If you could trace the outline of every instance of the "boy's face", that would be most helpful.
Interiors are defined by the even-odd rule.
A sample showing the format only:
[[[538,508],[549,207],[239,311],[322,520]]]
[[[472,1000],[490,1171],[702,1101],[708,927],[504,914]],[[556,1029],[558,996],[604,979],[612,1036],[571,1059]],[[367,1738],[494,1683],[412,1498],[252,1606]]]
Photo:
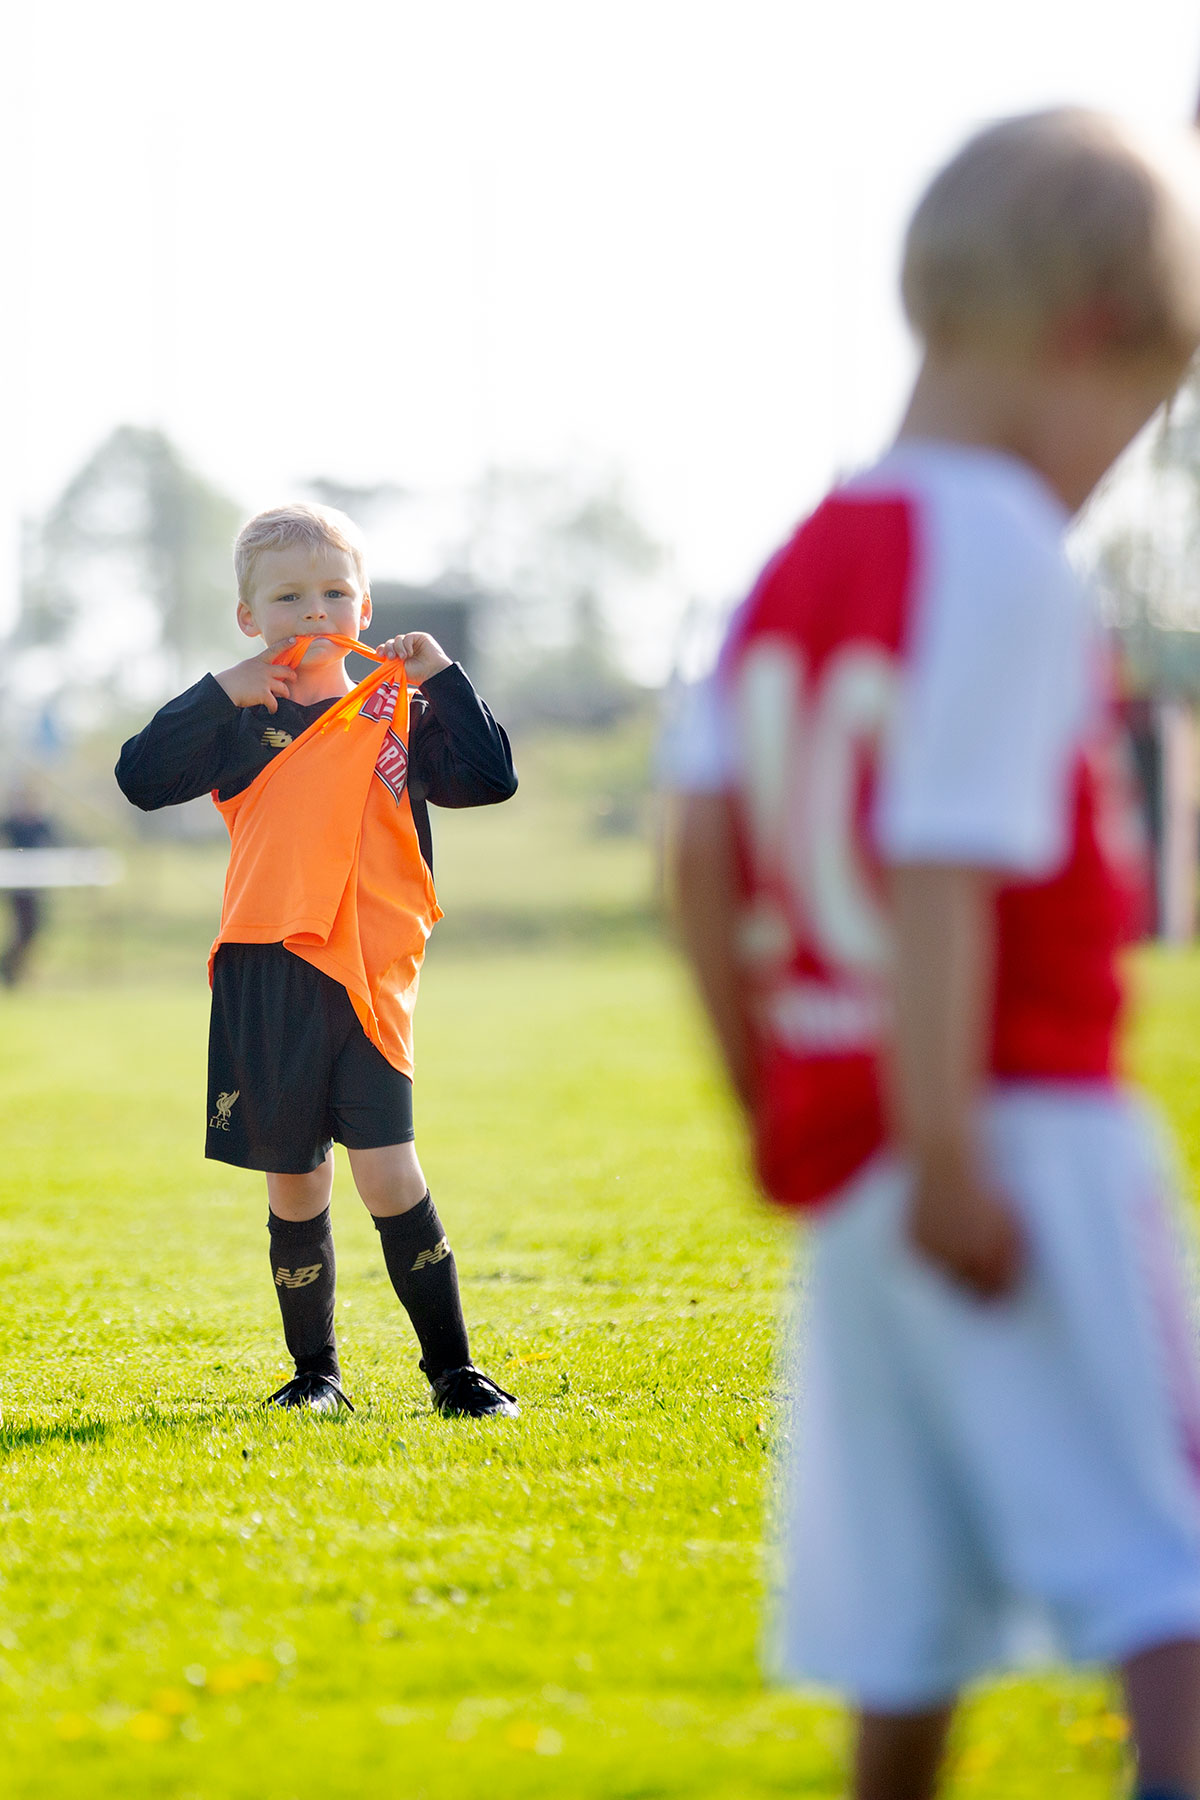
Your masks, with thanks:
[[[371,617],[371,597],[361,584],[350,553],[325,544],[312,551],[299,545],[261,551],[255,561],[248,599],[238,602],[237,617],[241,630],[250,637],[262,636],[269,649],[291,637],[311,635],[318,640],[330,632],[357,639]],[[331,643],[314,642],[305,660],[305,666],[340,658],[346,654]]]

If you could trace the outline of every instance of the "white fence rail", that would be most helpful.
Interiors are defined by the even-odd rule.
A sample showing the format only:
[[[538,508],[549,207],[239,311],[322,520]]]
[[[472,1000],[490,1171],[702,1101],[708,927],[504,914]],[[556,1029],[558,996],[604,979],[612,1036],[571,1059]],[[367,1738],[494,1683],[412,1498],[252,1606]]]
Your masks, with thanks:
[[[104,887],[116,883],[124,872],[122,859],[109,849],[61,848],[0,850],[0,890],[30,890],[75,887]]]

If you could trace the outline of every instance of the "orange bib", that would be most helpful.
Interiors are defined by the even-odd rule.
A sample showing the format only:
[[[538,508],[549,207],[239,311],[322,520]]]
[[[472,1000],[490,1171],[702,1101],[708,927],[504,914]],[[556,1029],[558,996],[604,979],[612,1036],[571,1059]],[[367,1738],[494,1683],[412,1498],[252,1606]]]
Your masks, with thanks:
[[[426,943],[433,924],[442,916],[405,795],[408,754],[408,688],[403,661],[384,661],[370,647],[330,634],[332,641],[383,663],[282,750],[245,790],[225,802],[215,800],[232,837],[220,928],[209,961],[222,943],[278,943],[343,984],[367,1036],[394,1067],[412,1078],[412,1016]],[[306,637],[277,660],[296,666],[313,640]]]

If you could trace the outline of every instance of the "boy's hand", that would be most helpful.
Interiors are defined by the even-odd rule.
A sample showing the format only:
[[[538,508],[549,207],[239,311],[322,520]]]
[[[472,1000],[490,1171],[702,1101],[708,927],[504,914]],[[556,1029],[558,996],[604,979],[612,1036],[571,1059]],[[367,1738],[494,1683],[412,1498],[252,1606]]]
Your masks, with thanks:
[[[907,1228],[912,1245],[947,1276],[981,1299],[997,1299],[1011,1292],[1019,1279],[1023,1257],[1020,1230],[1012,1211],[990,1185],[981,1166],[973,1124],[985,1086],[995,954],[994,878],[986,869],[937,865],[899,865],[891,874],[894,943],[891,975],[896,1023],[890,1058],[891,1098],[899,1136],[915,1175]]]
[[[966,1159],[956,1159],[949,1164],[917,1159],[909,1211],[908,1234],[913,1247],[951,1279],[981,1299],[1000,1299],[1013,1291],[1019,1279],[1024,1258],[1021,1234],[1011,1209],[983,1185]]]
[[[410,686],[418,686],[437,673],[451,666],[451,660],[433,637],[426,633],[415,632],[393,637],[377,647],[388,659],[398,659],[405,661],[407,678]]]
[[[237,707],[244,708],[263,704],[271,714],[278,710],[278,698],[287,696],[298,677],[298,670],[271,661],[272,657],[296,641],[293,637],[281,641],[258,654],[215,675],[216,680]]]

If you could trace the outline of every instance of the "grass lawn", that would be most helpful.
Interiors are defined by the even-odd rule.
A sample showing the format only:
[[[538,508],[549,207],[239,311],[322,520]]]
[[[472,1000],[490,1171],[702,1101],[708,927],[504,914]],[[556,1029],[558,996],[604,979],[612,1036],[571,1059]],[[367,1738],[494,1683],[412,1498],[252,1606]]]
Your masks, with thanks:
[[[758,1668],[775,1311],[789,1251],[785,1232],[754,1205],[738,1168],[735,1136],[674,965],[649,942],[585,956],[567,948],[432,958],[420,1018],[419,1142],[461,1263],[477,1359],[522,1395],[524,1419],[488,1428],[435,1421],[366,1216],[344,1183],[337,1204],[344,1371],[359,1412],[336,1422],[266,1416],[257,1403],[284,1375],[258,1179],[203,1162],[199,1149],[205,1003],[202,988],[47,989],[5,1000],[0,1018],[3,1400],[0,1481],[0,1788],[8,1800],[37,1795],[206,1800],[471,1800],[475,1797],[830,1796],[841,1793],[846,1728],[836,1705],[764,1687]],[[1099,1678],[1003,1683],[972,1703],[961,1728],[953,1795],[1106,1800],[1120,1792],[1122,1724]],[[1159,957],[1143,965],[1152,1000],[1135,1055],[1178,1123],[1193,1171],[1200,1169],[1200,1108],[1191,1041],[1200,1017],[1200,960]]]

